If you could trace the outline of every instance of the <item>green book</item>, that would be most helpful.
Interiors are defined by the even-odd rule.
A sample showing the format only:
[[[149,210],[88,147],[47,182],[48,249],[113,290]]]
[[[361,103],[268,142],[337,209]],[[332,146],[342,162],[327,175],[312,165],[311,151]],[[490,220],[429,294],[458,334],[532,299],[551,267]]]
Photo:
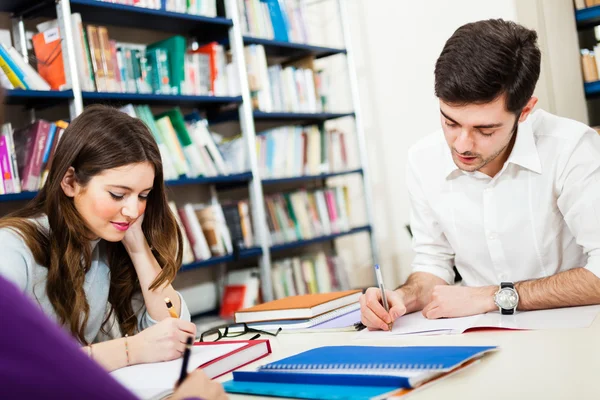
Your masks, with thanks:
[[[202,160],[202,156],[197,145],[193,141],[187,129],[184,117],[179,107],[177,107],[159,115],[158,118],[165,117],[169,118],[174,129],[188,164],[190,167],[190,173],[194,176],[206,175],[206,174]]]
[[[298,239],[298,240],[302,240],[304,239],[302,233],[300,229],[300,226],[293,208],[292,202],[289,193],[284,193],[283,196],[285,200],[285,203],[287,207],[289,215],[294,225],[295,232]]]
[[[155,49],[161,49],[165,50],[168,56],[169,78],[170,84],[174,89],[175,94],[183,93],[182,89],[185,79],[185,62],[186,40],[184,36],[177,35],[161,41],[151,44],[147,46],[147,51]]]

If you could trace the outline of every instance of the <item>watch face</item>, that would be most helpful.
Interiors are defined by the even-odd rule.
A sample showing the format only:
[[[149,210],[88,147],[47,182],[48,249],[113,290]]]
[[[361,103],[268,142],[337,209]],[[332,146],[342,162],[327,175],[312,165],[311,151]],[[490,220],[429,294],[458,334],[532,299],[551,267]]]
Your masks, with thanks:
[[[496,302],[498,306],[504,309],[513,309],[517,306],[518,302],[518,296],[516,291],[512,289],[508,288],[502,288],[497,294],[496,298]]]

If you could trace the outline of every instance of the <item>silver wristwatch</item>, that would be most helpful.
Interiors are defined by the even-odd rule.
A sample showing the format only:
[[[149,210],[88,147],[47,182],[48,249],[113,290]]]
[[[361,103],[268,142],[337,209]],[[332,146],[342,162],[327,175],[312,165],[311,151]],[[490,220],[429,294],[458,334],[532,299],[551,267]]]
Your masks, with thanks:
[[[498,291],[494,295],[494,300],[495,304],[499,307],[501,314],[506,315],[510,315],[514,314],[518,304],[519,298],[517,291],[515,290],[514,283],[510,282],[502,282],[499,287]]]

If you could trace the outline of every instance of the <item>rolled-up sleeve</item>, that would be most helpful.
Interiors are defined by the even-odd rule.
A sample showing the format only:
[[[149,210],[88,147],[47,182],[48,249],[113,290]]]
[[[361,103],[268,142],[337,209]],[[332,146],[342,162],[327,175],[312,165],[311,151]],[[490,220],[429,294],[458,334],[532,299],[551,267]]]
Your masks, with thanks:
[[[430,206],[427,201],[426,196],[421,186],[417,170],[414,165],[412,152],[409,153],[406,178],[410,203],[410,227],[413,235],[412,246],[416,254],[412,264],[412,272],[426,272],[438,277],[450,284],[454,283],[455,274],[453,269],[455,253],[445,236]]]
[[[575,238],[577,243],[588,257],[587,262],[584,267],[600,278],[600,137],[594,130],[589,130],[581,138],[574,147],[562,170],[558,175],[558,188],[559,194],[557,202],[559,208],[569,229]]]
[[[140,292],[134,296],[132,300],[133,310],[140,310],[137,312],[138,330],[140,332],[158,323],[158,321],[154,320],[149,314],[143,300],[143,296]],[[181,307],[180,315],[180,319],[187,321],[191,321],[191,315],[186,303],[184,299],[178,291],[177,293],[180,299]]]

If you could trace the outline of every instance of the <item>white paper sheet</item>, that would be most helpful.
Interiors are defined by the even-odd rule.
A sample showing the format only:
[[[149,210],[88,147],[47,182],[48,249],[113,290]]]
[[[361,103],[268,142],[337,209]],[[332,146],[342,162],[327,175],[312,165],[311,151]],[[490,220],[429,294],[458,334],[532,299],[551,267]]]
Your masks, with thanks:
[[[452,318],[429,320],[419,312],[404,316],[395,321],[392,331],[372,331],[364,330],[357,334],[356,339],[368,339],[396,335],[424,335],[457,334],[462,333],[468,329],[477,328],[515,329],[528,330],[551,329],[583,328],[589,327],[600,311],[600,304],[591,306],[575,307],[546,310],[519,312],[513,315],[502,315],[498,312],[459,318]]]
[[[110,375],[135,394],[142,399],[148,399],[159,398],[161,394],[166,394],[173,390],[175,384],[180,375],[182,363],[182,358],[166,362],[135,365],[115,370]],[[191,372],[206,363],[225,355],[246,345],[246,343],[233,343],[211,346],[193,346],[188,365],[188,372]]]

